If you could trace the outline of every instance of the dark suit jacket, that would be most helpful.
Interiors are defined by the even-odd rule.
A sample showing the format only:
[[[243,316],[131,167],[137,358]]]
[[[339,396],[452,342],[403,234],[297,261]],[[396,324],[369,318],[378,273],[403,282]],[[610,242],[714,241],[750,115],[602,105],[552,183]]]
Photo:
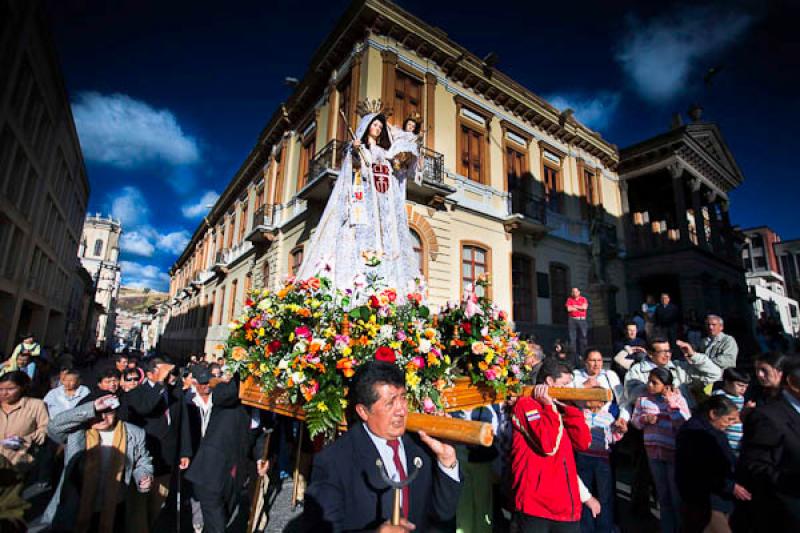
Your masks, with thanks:
[[[752,492],[755,509],[753,526],[759,531],[800,531],[800,415],[782,395],[777,399],[757,409],[749,415],[745,423],[740,462],[740,472],[744,486]]]
[[[310,532],[337,532],[374,530],[391,517],[393,497],[392,491],[382,480],[376,466],[376,460],[381,456],[360,422],[338,439],[315,456],[311,477],[311,482],[307,490],[304,505],[303,530]],[[456,512],[461,484],[453,480],[440,470],[436,459],[426,446],[417,443],[414,438],[406,434],[403,439],[407,465],[412,465],[415,457],[422,457],[423,465],[418,476],[410,486],[411,498],[409,520],[416,525],[416,531],[428,532],[431,520],[447,521],[453,518]]]
[[[670,303],[666,306],[659,303],[656,308],[653,319],[656,325],[666,327],[677,324],[680,320],[680,310],[675,304]]]
[[[203,485],[206,489],[213,488],[218,489],[227,498],[232,497],[242,475],[242,471],[251,449],[249,426],[250,418],[238,398],[238,382],[234,380],[228,383],[220,383],[212,390],[212,409],[205,435],[200,439],[200,416],[198,407],[193,404],[187,404],[189,425],[194,447],[194,458],[184,477],[193,483]]]
[[[146,433],[146,444],[153,458],[154,472],[156,476],[167,474],[177,467],[179,457],[192,457],[189,429],[182,389],[178,386],[167,387],[167,394],[165,399],[163,384],[150,385],[149,381],[146,381],[125,395],[125,403],[128,421],[143,428]],[[169,410],[170,419],[169,424],[164,413]]]

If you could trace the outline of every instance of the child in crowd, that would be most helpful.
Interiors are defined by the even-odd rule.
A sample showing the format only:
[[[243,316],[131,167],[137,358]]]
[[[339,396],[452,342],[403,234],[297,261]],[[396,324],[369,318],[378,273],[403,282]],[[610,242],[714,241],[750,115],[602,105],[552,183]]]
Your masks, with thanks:
[[[750,380],[750,375],[738,369],[732,367],[724,369],[723,376],[723,387],[713,392],[714,395],[723,395],[732,401],[741,415],[742,410],[745,404],[745,394],[749,386]],[[730,447],[736,457],[738,457],[743,433],[743,425],[741,421],[727,427],[725,431]]]
[[[585,486],[594,494],[601,504],[601,513],[595,517],[588,507],[583,508],[581,518],[581,529],[582,533],[593,532],[612,532],[614,528],[614,518],[613,513],[615,489],[614,478],[609,459],[611,445],[621,439],[622,435],[614,426],[615,418],[606,407],[606,401],[585,401],[583,410],[585,421],[591,433],[592,440],[589,448],[580,452],[576,452],[576,464],[578,475]]]
[[[675,480],[675,440],[679,427],[692,416],[686,401],[677,388],[673,388],[673,376],[666,368],[656,367],[650,372],[647,385],[648,394],[637,399],[632,418],[633,424],[644,432],[644,443],[651,471],[657,490],[659,501],[661,529],[665,533],[677,532],[679,528],[680,499]]]

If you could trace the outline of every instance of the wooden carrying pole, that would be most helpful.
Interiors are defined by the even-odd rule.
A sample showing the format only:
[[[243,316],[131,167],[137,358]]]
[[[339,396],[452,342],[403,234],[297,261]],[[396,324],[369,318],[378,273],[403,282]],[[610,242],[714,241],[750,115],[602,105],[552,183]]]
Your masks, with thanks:
[[[493,439],[491,424],[453,418],[417,413],[408,413],[407,430],[413,432],[424,431],[435,438],[472,445],[491,446]],[[255,381],[247,380],[241,385],[240,394],[242,403],[301,420],[305,420],[305,414],[301,407],[291,404],[280,396],[262,391]],[[474,386],[470,386],[459,392],[455,389],[445,390],[443,395],[450,411],[468,410],[505,401],[504,397]],[[552,398],[565,401],[611,401],[612,393],[609,389],[595,388],[549,387],[549,393]],[[525,386],[519,396],[531,396],[533,386]],[[340,426],[341,431],[347,430],[344,420]]]
[[[407,431],[417,432],[422,431],[435,438],[472,445],[492,446],[493,434],[491,424],[483,422],[477,422],[441,416],[429,415],[417,413],[409,413],[406,426]]]

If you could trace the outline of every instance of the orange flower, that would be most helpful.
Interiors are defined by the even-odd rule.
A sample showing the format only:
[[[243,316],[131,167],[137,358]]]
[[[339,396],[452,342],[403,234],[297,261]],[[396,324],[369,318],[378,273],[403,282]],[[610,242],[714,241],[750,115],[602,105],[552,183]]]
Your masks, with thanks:
[[[246,349],[240,346],[235,346],[232,351],[232,358],[236,361],[242,361],[247,359],[248,353]]]
[[[307,318],[311,316],[311,310],[310,310],[306,308],[301,308],[296,311],[299,316]]]
[[[345,357],[337,361],[336,368],[342,370],[343,374],[346,378],[350,378],[354,375],[355,371],[353,368],[353,360],[349,358]]]

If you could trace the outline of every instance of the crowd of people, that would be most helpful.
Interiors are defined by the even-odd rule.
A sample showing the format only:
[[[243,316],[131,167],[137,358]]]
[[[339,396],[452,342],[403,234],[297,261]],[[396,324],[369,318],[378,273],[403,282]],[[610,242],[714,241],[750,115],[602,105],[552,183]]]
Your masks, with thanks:
[[[261,457],[270,419],[240,404],[236,379],[225,371],[223,358],[212,360],[193,356],[181,366],[163,357],[140,358],[127,354],[78,360],[70,356],[50,357],[39,349],[32,336],[27,335],[0,370],[0,498],[9,514],[0,514],[0,531],[56,531],[137,532],[158,531],[180,519],[180,507],[186,507],[195,531],[223,532],[247,499],[247,489],[257,477],[266,475],[268,462]],[[30,503],[41,497],[50,498],[37,515],[31,515]]]
[[[84,359],[46,354],[32,336],[26,336],[0,369],[0,496],[23,494],[16,517],[25,515],[34,531],[157,531],[164,528],[165,516],[185,509],[195,531],[226,532],[245,506],[251,485],[273,465],[278,478],[288,478],[291,463],[304,472],[295,478],[304,512],[294,525],[302,531],[424,531],[611,532],[622,528],[621,506],[658,522],[663,532],[789,531],[800,527],[800,358],[773,351],[740,358],[738,341],[726,333],[722,316],[706,316],[703,337],[690,339],[671,317],[677,316],[666,294],[643,323],[630,320],[610,354],[587,345],[585,331],[589,302],[575,288],[568,302],[570,342],[556,341],[549,355],[532,340],[533,354],[526,362],[526,381],[533,393],[451,416],[491,423],[496,438],[492,447],[452,445],[424,434],[406,433],[408,409],[403,371],[378,361],[360,366],[350,388],[350,430],[328,444],[302,440],[302,427],[295,421],[243,406],[238,397],[238,377],[228,374],[224,360],[195,355],[180,363],[163,357],[126,354]],[[600,388],[610,390],[611,401],[559,401],[550,396],[551,387]],[[400,525],[391,525],[392,493],[383,476],[407,483],[402,490]],[[45,495],[49,501],[35,517],[23,502]],[[278,429],[268,457],[264,452],[266,436]],[[23,527],[0,516],[4,531]]]

